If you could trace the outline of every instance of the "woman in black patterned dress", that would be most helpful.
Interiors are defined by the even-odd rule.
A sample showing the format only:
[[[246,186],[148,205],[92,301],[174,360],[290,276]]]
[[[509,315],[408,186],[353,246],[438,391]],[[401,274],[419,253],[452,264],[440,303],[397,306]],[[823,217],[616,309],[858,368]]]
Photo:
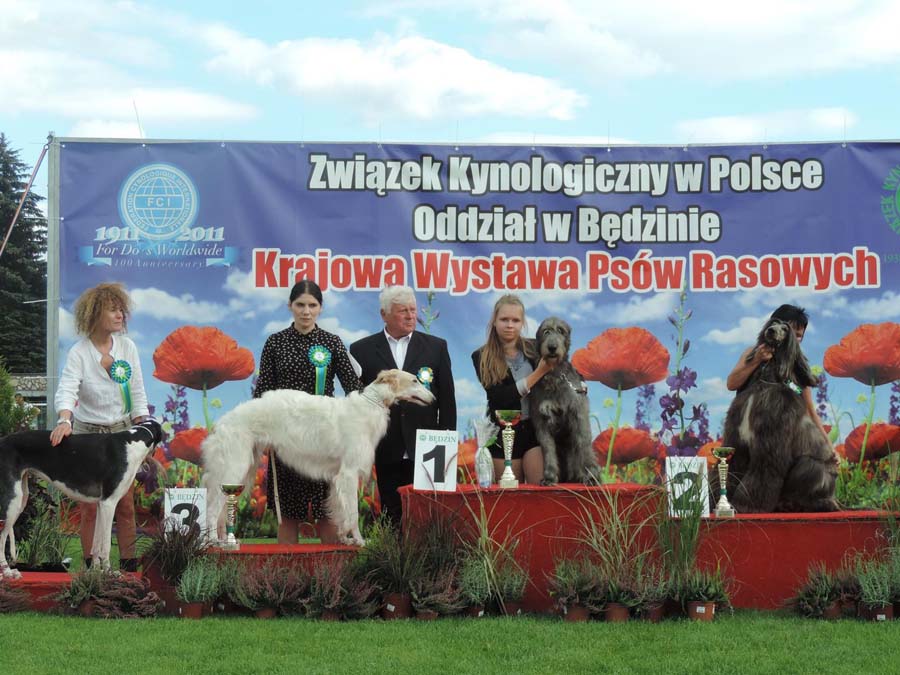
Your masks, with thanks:
[[[269,336],[262,351],[259,375],[253,397],[259,397],[267,391],[277,389],[292,389],[314,394],[334,396],[334,377],[338,378],[345,394],[363,388],[351,365],[346,348],[338,336],[323,330],[315,324],[322,308],[322,292],[317,284],[307,279],[295,284],[291,291],[289,304],[294,320],[290,327]],[[275,510],[274,484],[277,478],[278,492],[282,521],[278,530],[278,543],[296,544],[300,524],[309,521],[310,509],[322,543],[337,543],[336,527],[328,518],[325,507],[329,487],[326,481],[312,480],[300,475],[278,460],[276,455],[274,473],[270,459],[267,494],[268,508]]]

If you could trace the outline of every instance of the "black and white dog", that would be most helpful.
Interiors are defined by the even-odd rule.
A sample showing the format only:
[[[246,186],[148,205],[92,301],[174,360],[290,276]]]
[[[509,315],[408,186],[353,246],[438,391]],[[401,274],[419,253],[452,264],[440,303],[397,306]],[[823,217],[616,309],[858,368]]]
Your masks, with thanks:
[[[6,543],[9,538],[12,562],[17,558],[13,526],[28,500],[27,472],[46,480],[76,501],[98,503],[95,532],[91,553],[93,563],[108,566],[111,542],[111,532],[116,504],[129,489],[144,458],[162,439],[162,430],[159,422],[150,419],[122,432],[107,434],[81,434],[68,436],[57,446],[51,446],[48,431],[28,431],[11,434],[0,440],[0,520],[4,521],[0,539],[0,573],[3,577],[18,578],[21,574],[9,565],[6,558]]]

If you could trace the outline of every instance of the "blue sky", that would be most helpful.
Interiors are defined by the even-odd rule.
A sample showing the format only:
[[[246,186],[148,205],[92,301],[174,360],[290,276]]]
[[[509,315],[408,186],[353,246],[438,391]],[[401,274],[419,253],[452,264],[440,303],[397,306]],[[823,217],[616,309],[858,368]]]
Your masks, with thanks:
[[[666,144],[896,138],[899,5],[890,1],[759,2],[737,7],[735,3],[642,1],[634,2],[451,1],[294,3],[290,2],[137,2],[0,0],[0,89],[3,93],[0,125],[26,159],[36,156],[48,130],[62,136],[180,138],[253,140],[528,142],[605,142]]]
[[[26,163],[35,161],[49,130],[63,137],[288,141],[681,145],[897,139],[900,3],[839,1],[734,3],[469,1],[287,3],[42,1],[0,0],[0,127]],[[723,378],[772,307],[785,300],[807,305],[814,319],[805,347],[814,363],[821,363],[823,350],[861,320],[900,320],[900,302],[892,288],[864,295],[754,292],[729,298],[730,326],[712,307],[692,322],[693,367],[705,366],[696,397],[721,415],[730,399]],[[146,359],[179,316],[222,327],[257,353],[266,334],[289,323],[282,291],[246,291],[248,269],[234,269],[222,274],[221,286],[177,293],[160,281],[133,289],[140,308],[132,325]],[[523,295],[533,318],[555,311],[574,320],[580,346],[607,326],[648,325],[671,349],[667,320],[678,294],[611,296],[602,300],[544,292]],[[484,403],[466,356],[477,343],[495,295],[473,297],[478,328],[453,354],[462,412],[473,417]],[[349,342],[378,328],[377,313],[361,314],[355,298],[331,294],[323,325]],[[848,386],[841,402],[844,409],[856,408],[855,388]],[[246,396],[246,384],[233,384],[225,401]],[[591,399],[599,411],[608,393],[597,388]],[[814,323],[822,318],[842,322],[824,331]],[[36,191],[46,195],[46,172],[41,172]],[[154,383],[151,398],[163,396],[163,386]],[[62,339],[72,338],[64,315]]]

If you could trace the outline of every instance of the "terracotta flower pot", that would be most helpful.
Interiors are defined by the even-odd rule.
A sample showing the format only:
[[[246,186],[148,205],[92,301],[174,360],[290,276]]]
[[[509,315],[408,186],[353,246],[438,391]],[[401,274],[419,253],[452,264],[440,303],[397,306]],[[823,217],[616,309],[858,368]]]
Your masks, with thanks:
[[[386,620],[409,618],[412,616],[412,608],[410,595],[405,593],[387,593],[384,599],[384,606],[382,610],[382,618]]]
[[[834,601],[824,608],[822,618],[826,620],[835,620],[841,618],[843,611],[842,605],[840,601]]]
[[[715,602],[695,601],[689,601],[687,604],[687,610],[688,618],[699,621],[713,621],[715,617]]]
[[[619,603],[607,603],[604,610],[604,617],[607,622],[623,623],[629,620],[630,613],[628,607]]]
[[[415,613],[415,617],[417,620],[430,621],[436,620],[439,616],[437,611],[433,610],[424,609],[422,610],[417,610]]]
[[[179,617],[190,619],[198,619],[202,618],[204,610],[204,603],[200,602],[193,602],[189,603],[180,603],[177,612]]]
[[[522,614],[522,605],[521,601],[505,601],[501,607],[502,613],[507,616],[518,616]]]
[[[277,614],[277,610],[273,607],[264,607],[255,611],[256,618],[265,619],[271,619],[275,618]]]
[[[588,608],[580,604],[573,604],[564,608],[564,613],[563,617],[566,622],[584,622],[589,620],[590,616],[590,612]]]
[[[324,621],[340,621],[341,619],[340,613],[336,610],[332,609],[323,610],[320,618]]]
[[[467,607],[465,612],[466,616],[474,618],[480,618],[485,616],[485,607],[482,605],[476,605]]]
[[[83,617],[93,617],[95,613],[96,607],[96,601],[90,597],[89,599],[82,601],[78,606],[78,614]]]
[[[653,603],[655,604],[648,605],[644,607],[641,613],[642,618],[648,622],[657,623],[661,622],[665,617],[665,606],[661,603]]]
[[[888,621],[893,620],[894,616],[893,607],[892,603],[882,605],[870,606],[860,602],[860,616],[871,621]]]

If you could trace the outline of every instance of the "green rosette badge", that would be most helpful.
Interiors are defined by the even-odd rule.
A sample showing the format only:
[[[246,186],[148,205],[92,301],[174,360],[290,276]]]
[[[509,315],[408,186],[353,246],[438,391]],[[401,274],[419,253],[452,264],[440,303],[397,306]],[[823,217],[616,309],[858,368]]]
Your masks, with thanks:
[[[420,382],[426,389],[430,390],[434,377],[433,370],[429,367],[421,367],[417,373],[417,377]]]
[[[123,401],[124,413],[130,413],[133,407],[130,386],[130,382],[133,370],[131,366],[127,361],[119,359],[115,361],[111,364],[109,372],[111,379],[119,385]]]
[[[315,395],[323,395],[325,392],[325,382],[327,369],[331,361],[332,356],[330,351],[325,347],[321,345],[313,345],[309,350],[308,357],[310,362],[315,368],[316,373],[315,390]]]

